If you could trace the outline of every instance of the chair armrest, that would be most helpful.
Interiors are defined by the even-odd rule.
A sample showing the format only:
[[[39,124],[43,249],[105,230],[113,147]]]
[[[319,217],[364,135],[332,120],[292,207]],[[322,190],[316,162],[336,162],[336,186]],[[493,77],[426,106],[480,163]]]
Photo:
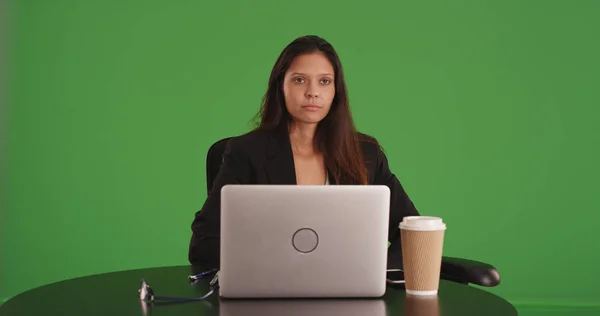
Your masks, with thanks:
[[[500,275],[496,268],[488,264],[476,261],[458,258],[448,257],[443,257],[442,260],[441,271],[442,279],[447,278],[455,280],[459,282],[464,282],[489,287],[497,286],[500,282]]]

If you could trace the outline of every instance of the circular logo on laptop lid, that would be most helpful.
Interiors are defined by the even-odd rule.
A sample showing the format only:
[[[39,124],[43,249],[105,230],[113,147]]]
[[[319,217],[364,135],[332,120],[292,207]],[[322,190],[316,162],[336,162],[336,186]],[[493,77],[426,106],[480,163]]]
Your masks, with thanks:
[[[292,244],[296,250],[302,253],[309,253],[315,250],[318,245],[319,239],[317,233],[313,229],[307,228],[302,228],[295,232],[292,238]]]

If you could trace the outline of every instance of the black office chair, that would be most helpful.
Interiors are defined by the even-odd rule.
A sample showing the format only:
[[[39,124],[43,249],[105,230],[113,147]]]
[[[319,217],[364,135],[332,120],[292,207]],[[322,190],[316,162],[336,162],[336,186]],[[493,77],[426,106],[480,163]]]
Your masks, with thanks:
[[[474,284],[482,286],[491,287],[497,286],[500,282],[500,275],[496,268],[488,264],[476,261],[465,259],[449,257],[444,256],[442,259],[441,274],[442,279],[465,284]],[[206,161],[207,189],[209,195],[215,179],[219,171],[223,158],[223,154],[228,141],[232,137],[228,137],[218,141],[211,145],[207,153]],[[388,262],[388,267],[396,268],[401,266],[401,257],[394,262]]]

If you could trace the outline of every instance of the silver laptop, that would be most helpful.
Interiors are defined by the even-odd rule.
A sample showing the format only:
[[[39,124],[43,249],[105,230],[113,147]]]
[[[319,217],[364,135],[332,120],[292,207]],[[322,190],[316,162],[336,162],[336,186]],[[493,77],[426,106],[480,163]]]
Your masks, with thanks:
[[[390,192],[388,186],[364,186],[338,185],[332,186],[276,185],[227,185],[222,188],[221,199],[221,232],[219,284],[221,298],[312,298],[341,297],[380,297],[386,293],[387,246],[390,198]]]

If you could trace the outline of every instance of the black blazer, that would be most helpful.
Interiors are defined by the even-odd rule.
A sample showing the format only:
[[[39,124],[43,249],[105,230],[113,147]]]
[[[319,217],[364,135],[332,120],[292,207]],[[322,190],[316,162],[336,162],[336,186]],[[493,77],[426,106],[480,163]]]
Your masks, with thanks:
[[[205,264],[218,266],[220,257],[220,192],[222,187],[227,184],[296,184],[296,175],[291,144],[287,133],[262,131],[254,131],[230,139],[224,152],[222,165],[211,190],[201,210],[196,213],[192,225],[192,234],[189,250],[189,261],[193,264]],[[392,244],[389,248],[388,257],[392,251],[395,258],[401,259],[400,235],[398,226],[404,216],[419,215],[416,209],[397,178],[389,169],[387,159],[376,140],[364,134],[358,134],[368,173],[368,184],[388,185],[391,192],[389,227],[388,239]],[[334,185],[334,181],[330,172],[330,183]]]

